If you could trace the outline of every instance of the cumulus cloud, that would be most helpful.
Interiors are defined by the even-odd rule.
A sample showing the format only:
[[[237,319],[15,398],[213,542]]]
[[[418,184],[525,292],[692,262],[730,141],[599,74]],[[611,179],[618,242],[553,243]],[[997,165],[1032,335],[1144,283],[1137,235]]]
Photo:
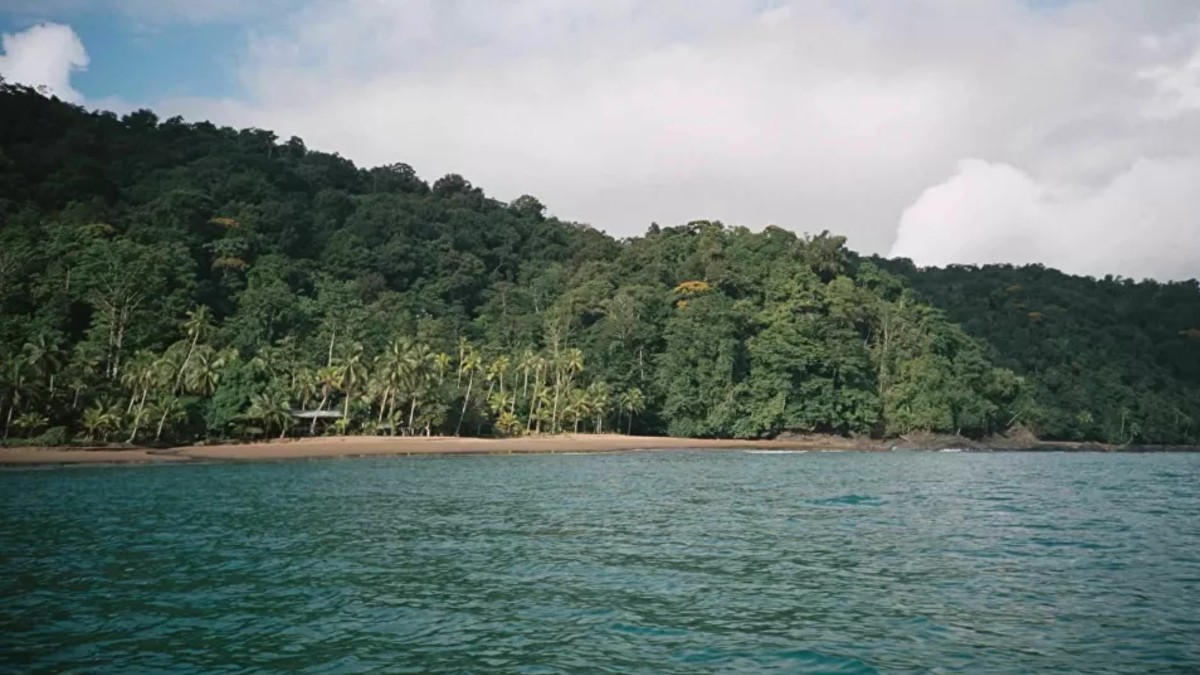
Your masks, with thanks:
[[[952,179],[929,189],[902,215],[893,255],[909,257],[928,265],[1007,263],[1051,263],[1067,272],[1097,276],[1120,274],[1135,278],[1152,277],[1172,279],[1193,278],[1197,275],[1197,255],[1200,250],[1200,222],[1197,218],[1200,157],[1169,159],[1141,159],[1102,186],[1058,185],[1039,181],[1014,166],[974,160],[963,161]]]
[[[1200,276],[1200,248],[1188,212],[1200,213],[1196,166],[1200,159],[1200,14],[1194,0],[1034,2],[1030,0],[715,0],[699,3],[689,0],[311,0],[278,6],[272,21],[253,24],[239,60],[242,91],[226,100],[182,99],[155,102],[167,112],[302,136],[313,147],[342,153],[365,165],[406,161],[430,178],[457,171],[502,199],[533,192],[559,216],[592,223],[618,236],[640,233],[652,221],[669,224],[705,217],[758,228],[771,223],[801,231],[840,231],[859,250],[907,256],[922,264],[1035,261],[1082,272],[1170,278]],[[229,2],[184,3],[201,18]],[[131,11],[144,0],[104,0]]]
[[[71,74],[76,71],[86,69],[89,59],[82,43],[70,26],[53,23],[46,23],[33,26],[24,31],[0,36],[4,54],[0,56],[0,75],[10,81],[37,87],[44,87],[51,93],[71,102],[80,102],[83,96],[70,85]]]

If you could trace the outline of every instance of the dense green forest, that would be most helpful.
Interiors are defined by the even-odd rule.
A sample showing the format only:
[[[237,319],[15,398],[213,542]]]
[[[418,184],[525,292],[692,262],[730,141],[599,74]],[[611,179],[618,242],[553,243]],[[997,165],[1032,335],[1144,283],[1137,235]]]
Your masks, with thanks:
[[[549,216],[534,196],[503,204],[454,174],[427,184],[405,163],[367,169],[260,129],[237,130],[139,112],[124,116],[83,110],[26,88],[0,82],[0,422],[10,443],[117,442],[164,443],[316,433],[511,435],[576,431],[754,438],[801,432],[894,436],[921,430],[986,437],[1020,425],[1046,437],[1120,442],[1196,442],[1200,437],[1200,295],[1196,283],[1162,284],[1071,277],[1038,267],[930,270],[857,255],[828,232],[806,237],[773,226],[759,232],[702,220],[671,228],[652,225],[644,236],[623,240]],[[321,411],[327,420],[296,420],[295,411]]]
[[[1200,438],[1200,285],[1195,281],[1160,283],[1108,277],[1100,280],[1072,276],[1038,265],[1015,267],[1006,265],[917,270],[907,261],[878,261],[882,266],[908,279],[920,298],[941,308],[970,334],[986,341],[992,361],[1023,375],[1025,400],[1021,418],[1041,435],[1054,439],[1195,444]]]

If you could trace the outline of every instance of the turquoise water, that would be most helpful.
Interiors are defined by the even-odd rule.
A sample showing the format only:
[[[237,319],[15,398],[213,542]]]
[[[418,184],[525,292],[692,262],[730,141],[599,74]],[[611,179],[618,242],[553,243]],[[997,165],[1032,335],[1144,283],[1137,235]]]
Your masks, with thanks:
[[[622,673],[770,672],[1198,672],[1200,663],[1200,455],[751,454],[732,452],[334,460],[269,464],[112,467],[0,472],[0,671],[204,671]]]

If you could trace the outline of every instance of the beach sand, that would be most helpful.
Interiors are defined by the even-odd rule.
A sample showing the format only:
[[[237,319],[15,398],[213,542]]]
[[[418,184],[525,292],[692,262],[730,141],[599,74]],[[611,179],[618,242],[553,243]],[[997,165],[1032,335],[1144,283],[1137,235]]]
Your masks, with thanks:
[[[498,439],[443,437],[364,437],[360,436],[289,439],[255,443],[191,446],[163,450],[127,449],[0,448],[0,464],[152,463],[196,460],[253,461],[354,456],[573,453],[615,452],[637,450],[704,449],[817,449],[862,450],[875,449],[849,439],[833,437],[805,437],[792,440],[750,441],[630,436],[615,434],[571,434],[565,435]]]
[[[0,465],[79,464],[146,463],[161,463],[186,461],[190,458],[182,456],[152,454],[147,450],[138,448],[124,449],[36,448],[16,447],[18,448],[0,448]]]

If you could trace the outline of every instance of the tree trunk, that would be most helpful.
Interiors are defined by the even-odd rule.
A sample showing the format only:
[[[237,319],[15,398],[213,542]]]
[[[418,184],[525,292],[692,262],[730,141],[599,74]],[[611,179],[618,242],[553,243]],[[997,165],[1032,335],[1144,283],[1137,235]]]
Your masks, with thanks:
[[[166,420],[169,415],[171,409],[169,405],[164,411],[158,423],[155,438],[156,442],[160,440],[163,429],[165,425]]]
[[[392,425],[388,435],[395,436],[395,411],[397,390],[393,388],[388,404],[388,415],[389,423]]]
[[[317,414],[312,418],[309,431],[310,435],[315,435],[315,431],[319,414],[324,408],[327,402],[329,393],[328,386],[324,386],[322,392],[322,398],[320,403],[316,412]]]
[[[527,426],[527,432],[533,429],[537,415],[540,411],[541,402],[541,398],[539,394],[540,388],[539,384],[540,374],[535,380],[530,407],[529,418]],[[537,429],[540,434],[540,420],[537,420]]]
[[[492,392],[493,392],[495,383],[490,381],[487,392],[484,398],[485,402],[485,406],[488,406]],[[476,435],[481,437],[482,431],[482,425],[484,420],[481,418],[477,426],[477,431]]]
[[[127,443],[133,443],[135,439],[140,426],[141,419],[145,408],[145,401],[148,391],[148,387],[143,389],[142,395],[139,402],[137,412],[134,419],[132,431]]]
[[[379,406],[379,413],[377,421],[377,429],[382,426],[382,420],[384,416],[385,409],[387,406],[390,393],[390,388],[386,388],[380,401]]]
[[[561,386],[556,377],[555,389],[552,409],[551,428],[551,432],[554,433],[558,431],[558,420],[557,422],[559,398]]]
[[[181,364],[177,376],[172,394],[178,394],[180,389],[186,368],[193,354],[198,342],[199,336],[199,331],[197,330],[185,358]]]
[[[410,402],[410,412],[408,418],[408,434],[416,436],[415,430],[413,427],[415,415],[416,402],[416,397],[414,394]]]
[[[127,310],[123,309],[121,315],[120,322],[117,329],[115,349],[113,360],[113,367],[112,378],[115,380],[119,375],[119,371],[121,355],[125,330],[125,324],[127,321]]]
[[[473,371],[468,380],[468,384],[459,421],[456,427],[455,435],[459,436],[461,432],[461,428],[468,405],[473,384]]]
[[[109,329],[108,344],[105,356],[105,376],[111,380],[113,377],[113,365],[114,345],[116,341],[117,316],[115,306],[108,304],[108,310],[110,326]]]
[[[527,399],[528,389],[528,379],[529,371],[526,367],[523,374],[522,399]],[[514,412],[515,410],[516,400],[514,396]]]

